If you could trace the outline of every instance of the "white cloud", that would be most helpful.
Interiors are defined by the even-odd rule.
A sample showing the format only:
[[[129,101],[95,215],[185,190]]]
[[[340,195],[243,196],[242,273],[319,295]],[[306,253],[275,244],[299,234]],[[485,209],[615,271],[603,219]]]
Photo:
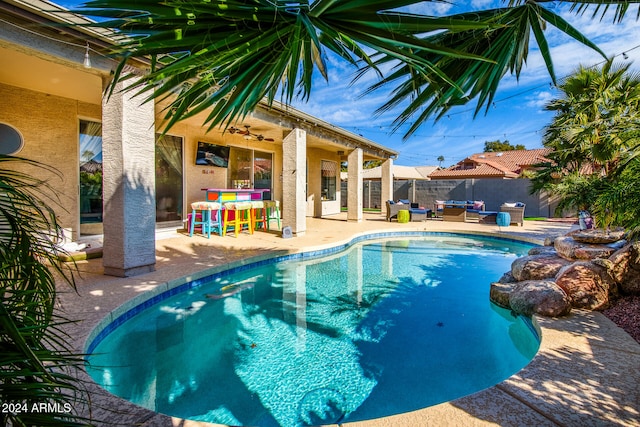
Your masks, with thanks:
[[[550,101],[556,97],[549,91],[541,91],[535,93],[531,96],[525,97],[525,103],[526,107],[531,108],[541,109]]]

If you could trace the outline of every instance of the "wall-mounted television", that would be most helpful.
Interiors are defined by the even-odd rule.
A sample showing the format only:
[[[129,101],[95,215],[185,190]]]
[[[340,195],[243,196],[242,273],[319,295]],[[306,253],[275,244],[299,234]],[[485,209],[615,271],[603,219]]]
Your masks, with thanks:
[[[202,142],[198,142],[195,165],[214,166],[228,168],[230,147],[226,146],[222,146],[210,143]]]

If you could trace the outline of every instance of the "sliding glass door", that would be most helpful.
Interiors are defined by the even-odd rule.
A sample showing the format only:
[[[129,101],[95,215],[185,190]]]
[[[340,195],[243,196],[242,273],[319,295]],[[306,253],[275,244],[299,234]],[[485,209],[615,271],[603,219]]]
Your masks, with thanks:
[[[103,188],[102,147],[102,128],[101,123],[84,120],[80,120],[79,125],[79,181],[80,229],[80,234],[102,234],[103,210],[103,199],[102,192]]]
[[[183,218],[183,141],[181,137],[166,135],[157,135],[156,141],[155,158],[156,180],[156,222],[160,225],[168,225],[173,222],[181,222]]]
[[[263,200],[271,200],[272,180],[273,164],[272,153],[254,151],[254,161],[253,165],[254,179],[254,188],[259,189],[267,189],[270,190],[263,193]]]

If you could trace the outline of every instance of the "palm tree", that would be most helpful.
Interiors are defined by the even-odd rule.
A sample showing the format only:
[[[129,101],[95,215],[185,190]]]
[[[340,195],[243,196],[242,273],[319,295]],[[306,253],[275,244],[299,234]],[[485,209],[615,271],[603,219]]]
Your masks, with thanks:
[[[439,162],[439,167],[442,167],[442,164],[445,160],[444,156],[441,155],[437,157],[437,161]]]
[[[94,0],[85,4],[82,13],[100,18],[99,26],[112,28],[131,37],[116,49],[123,59],[113,81],[128,81],[127,90],[144,94],[148,100],[159,99],[170,100],[165,112],[165,131],[180,120],[205,111],[208,127],[227,126],[251,112],[264,97],[271,103],[279,94],[287,104],[297,97],[307,99],[311,94],[314,75],[319,74],[328,79],[327,53],[331,52],[365,74],[373,69],[381,78],[369,91],[395,84],[392,96],[377,112],[404,106],[395,124],[398,128],[411,118],[414,122],[407,136],[433,115],[440,117],[452,107],[477,100],[476,112],[491,105],[501,79],[509,72],[518,76],[528,56],[531,33],[535,39],[554,83],[555,76],[549,47],[543,31],[548,24],[604,55],[596,46],[555,12],[551,5],[567,2],[576,13],[584,13],[590,5],[595,5],[594,17],[614,7],[614,20],[621,21],[634,1],[593,2],[509,0],[505,7],[440,17],[411,14],[397,10],[420,2],[416,0],[246,0],[242,1],[226,0],[139,0],[134,3],[127,0]],[[152,58],[152,71],[134,79],[124,73],[126,61],[135,57]]]
[[[56,278],[60,278],[75,289],[73,277],[69,269],[58,261],[59,250],[55,244],[55,238],[61,231],[53,211],[44,201],[48,195],[53,193],[47,183],[34,178],[32,173],[19,172],[20,168],[45,168],[38,163],[9,156],[0,156],[0,298],[0,349],[0,402],[7,405],[0,414],[0,425],[27,426],[66,426],[79,425],[87,420],[79,415],[80,405],[87,401],[75,371],[83,365],[82,357],[73,353],[66,343],[71,340],[60,327],[68,321],[60,316],[54,308],[56,296]],[[40,404],[49,405],[43,409]],[[56,172],[46,168],[48,172]]]
[[[586,165],[605,176],[610,174],[620,162],[638,142],[637,135],[640,122],[640,74],[629,72],[630,64],[618,67],[610,59],[603,66],[596,68],[581,68],[557,87],[563,96],[548,103],[544,109],[555,112],[553,122],[546,130],[543,143],[547,147],[553,148],[556,161],[567,169],[576,172]]]
[[[562,175],[574,175],[593,174],[605,177],[612,175],[620,166],[624,166],[632,157],[637,155],[640,142],[640,75],[629,72],[629,65],[617,66],[610,60],[600,67],[589,68],[581,67],[558,86],[562,96],[549,102],[544,108],[555,113],[552,123],[545,129],[543,144],[553,150],[547,157],[553,161],[543,166],[536,174],[533,180],[535,190],[546,188],[553,191],[554,185]]]
[[[640,198],[640,188],[635,175],[638,171],[640,139],[640,75],[629,72],[629,65],[617,66],[610,60],[600,67],[594,68],[580,67],[577,72],[559,85],[562,96],[549,102],[545,108],[556,113],[551,124],[546,128],[543,144],[554,150],[547,156],[553,161],[541,167],[532,179],[534,190],[545,189],[561,197],[558,209],[572,208],[593,211],[598,224],[603,226],[618,225],[628,227],[637,233],[640,229],[640,224],[634,215],[638,212],[631,205]]]
[[[599,224],[605,227],[613,225],[621,226],[627,229],[630,237],[636,237],[640,236],[640,160],[632,159],[621,172],[617,179],[605,181],[602,189],[599,191],[597,199],[593,202],[593,212]]]

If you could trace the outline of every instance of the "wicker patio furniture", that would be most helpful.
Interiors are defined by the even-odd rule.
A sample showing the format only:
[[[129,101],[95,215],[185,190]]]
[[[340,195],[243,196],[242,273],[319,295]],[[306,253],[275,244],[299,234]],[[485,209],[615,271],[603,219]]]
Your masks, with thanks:
[[[523,203],[517,202],[519,203],[506,203],[500,206],[500,212],[505,212],[509,213],[511,218],[510,223],[520,225],[518,226],[523,226],[525,207],[526,205]]]

